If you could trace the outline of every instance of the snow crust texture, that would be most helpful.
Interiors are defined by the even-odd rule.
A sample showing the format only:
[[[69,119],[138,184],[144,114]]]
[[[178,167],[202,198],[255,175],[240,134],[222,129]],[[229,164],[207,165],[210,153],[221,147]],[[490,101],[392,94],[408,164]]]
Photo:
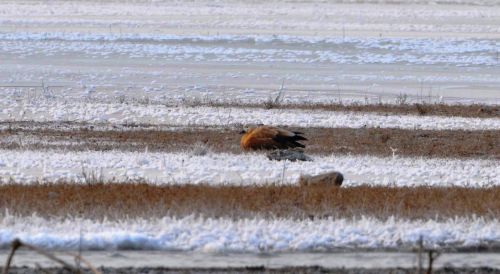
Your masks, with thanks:
[[[500,185],[499,160],[479,160],[439,159],[400,157],[386,157],[337,155],[323,156],[313,156],[312,162],[281,162],[268,160],[264,154],[243,154],[209,153],[197,156],[195,152],[175,153],[124,152],[119,151],[99,152],[23,151],[2,150],[0,154],[0,177],[5,181],[12,179],[19,183],[28,184],[36,181],[43,182],[52,182],[60,180],[73,181],[83,183],[90,182],[92,177],[105,180],[128,181],[144,180],[156,184],[228,184],[245,185],[277,183],[295,184],[301,174],[314,175],[334,171],[342,172],[345,178],[344,185],[348,187],[364,184],[373,185],[406,186],[428,185],[437,186],[460,186],[483,187]]]
[[[479,246],[483,244],[500,245],[499,221],[488,221],[481,219],[473,219],[459,218],[442,221],[429,220],[423,221],[414,221],[390,219],[384,221],[367,218],[353,220],[345,219],[299,220],[277,219],[272,220],[258,219],[206,219],[193,217],[175,218],[168,217],[150,220],[142,219],[115,221],[96,221],[72,218],[62,219],[44,219],[36,216],[20,217],[5,215],[0,218],[0,248],[8,248],[11,241],[15,238],[41,247],[53,249],[70,249],[75,250],[80,247],[85,250],[156,250],[218,252],[251,252],[326,251],[338,248],[359,248],[374,249],[378,248],[401,249],[409,249],[415,246],[421,236],[426,247],[459,247],[463,248]]]

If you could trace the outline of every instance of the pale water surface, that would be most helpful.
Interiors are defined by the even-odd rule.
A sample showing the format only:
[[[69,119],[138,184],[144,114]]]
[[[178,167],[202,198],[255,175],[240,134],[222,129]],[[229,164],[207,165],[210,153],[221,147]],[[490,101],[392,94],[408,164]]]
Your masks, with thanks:
[[[289,266],[321,266],[327,268],[393,268],[398,267],[409,268],[417,266],[417,254],[406,252],[357,252],[335,253],[288,253],[266,254],[243,253],[237,254],[229,253],[173,252],[149,251],[122,251],[118,252],[102,251],[87,251],[81,254],[95,266],[118,267],[161,267],[184,268],[196,267],[200,268],[207,267],[229,267],[262,266],[273,268]],[[435,263],[435,267],[487,267],[500,269],[500,253],[450,253],[439,256]],[[35,253],[27,251],[19,251],[14,258],[13,265],[18,266],[33,266],[37,263],[45,267],[56,266],[54,263]],[[8,252],[4,249],[0,254],[0,262],[5,262]],[[56,251],[56,255],[68,261],[72,260],[68,255]],[[423,260],[424,266],[427,261]]]

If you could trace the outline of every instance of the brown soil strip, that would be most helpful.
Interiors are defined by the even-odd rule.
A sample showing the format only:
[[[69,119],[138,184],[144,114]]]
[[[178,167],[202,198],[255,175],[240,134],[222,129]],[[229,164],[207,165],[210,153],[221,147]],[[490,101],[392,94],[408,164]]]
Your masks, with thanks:
[[[383,156],[392,156],[392,149],[397,149],[396,154],[402,156],[446,157],[467,158],[487,158],[500,159],[500,130],[471,131],[455,130],[416,130],[363,128],[359,129],[345,128],[292,128],[305,133],[303,134],[310,140],[305,142],[307,154],[329,154],[333,153],[348,154],[363,154]],[[24,128],[0,130],[0,149],[64,149],[80,151],[85,150],[97,150],[101,151],[112,150],[143,151],[147,149],[151,151],[178,151],[191,150],[196,142],[215,152],[243,153],[239,147],[240,129],[226,128],[200,128],[172,130],[140,129],[119,131],[115,130],[95,130],[81,127],[71,131],[50,129],[31,130]]]
[[[429,116],[472,117],[486,118],[491,117],[500,117],[500,106],[496,105],[483,105],[477,104],[469,105],[425,104],[373,104],[369,105],[355,104],[351,105],[327,103],[329,104],[275,104],[270,101],[262,104],[223,104],[217,103],[201,104],[214,107],[241,107],[262,108],[269,109],[273,108],[278,109],[308,109],[334,111],[365,112],[372,112],[384,114],[389,114]]]
[[[179,216],[198,214],[209,217],[228,217],[233,218],[258,216],[271,217],[311,218],[372,216],[383,219],[393,216],[411,219],[430,218],[446,218],[458,216],[480,216],[488,218],[500,218],[500,187],[480,188],[454,187],[391,187],[373,186],[341,187],[318,185],[306,187],[300,186],[219,186],[197,185],[158,186],[141,183],[99,183],[84,185],[78,185],[71,183],[30,185],[6,184],[0,185],[0,212],[7,210],[12,214],[29,215],[36,213],[42,216],[79,216],[91,218],[102,218],[145,217],[170,215]]]

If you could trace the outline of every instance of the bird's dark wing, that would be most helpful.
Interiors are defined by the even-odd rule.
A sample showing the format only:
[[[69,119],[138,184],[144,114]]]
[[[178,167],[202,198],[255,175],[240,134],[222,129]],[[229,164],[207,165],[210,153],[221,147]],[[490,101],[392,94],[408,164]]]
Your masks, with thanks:
[[[277,134],[272,139],[278,143],[280,144],[280,148],[294,148],[296,147],[305,148],[305,145],[302,144],[297,141],[304,140],[308,140],[302,136],[294,134],[291,136],[287,135]]]

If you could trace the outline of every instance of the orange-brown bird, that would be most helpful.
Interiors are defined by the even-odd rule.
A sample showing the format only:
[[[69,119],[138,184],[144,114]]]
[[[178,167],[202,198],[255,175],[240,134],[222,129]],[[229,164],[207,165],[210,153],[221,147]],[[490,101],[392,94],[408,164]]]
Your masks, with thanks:
[[[306,146],[297,141],[304,140],[308,140],[303,136],[303,133],[296,131],[291,131],[275,127],[267,126],[260,126],[256,127],[250,128],[241,132],[245,134],[241,138],[240,145],[242,149],[247,150],[252,150],[265,149],[269,150],[274,149],[284,149],[300,147],[300,148],[304,148]]]

